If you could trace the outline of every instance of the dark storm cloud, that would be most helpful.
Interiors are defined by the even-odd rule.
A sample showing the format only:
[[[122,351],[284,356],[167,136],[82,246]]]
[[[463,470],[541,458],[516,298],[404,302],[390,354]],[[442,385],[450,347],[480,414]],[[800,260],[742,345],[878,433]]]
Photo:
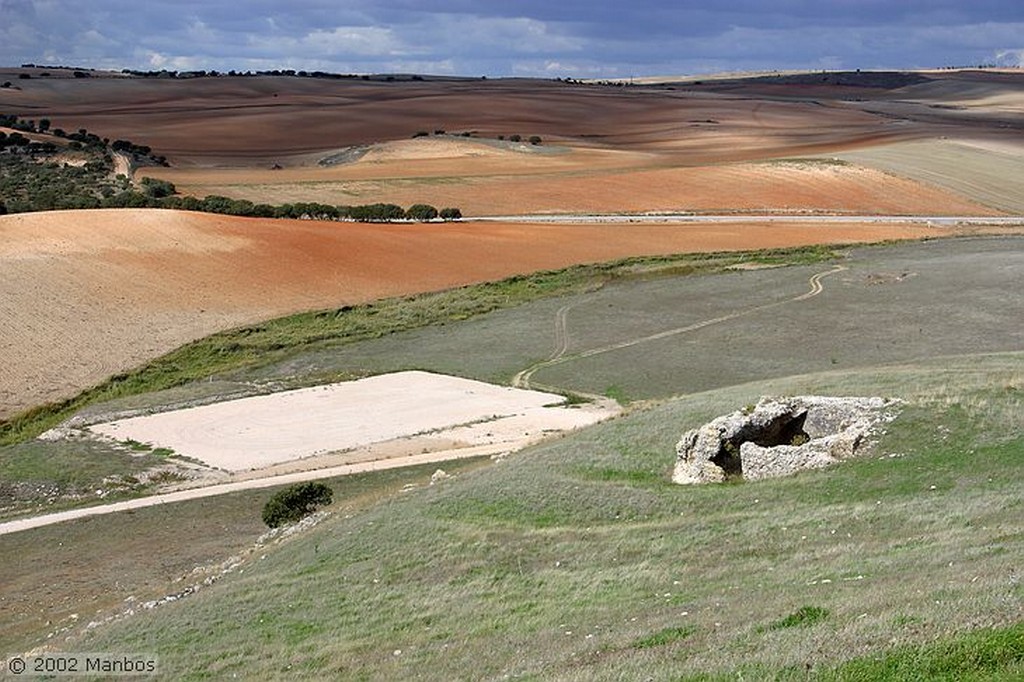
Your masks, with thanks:
[[[1001,62],[1018,65],[1024,55],[1024,3],[989,0],[958,2],[947,0],[785,0],[718,3],[656,0],[633,0],[629,5],[575,0],[474,1],[458,0],[307,0],[281,1],[111,0],[0,0],[0,64],[57,63],[114,68],[222,69],[299,68],[355,72],[410,71],[490,75],[611,76],[734,70],[802,68],[905,68]]]

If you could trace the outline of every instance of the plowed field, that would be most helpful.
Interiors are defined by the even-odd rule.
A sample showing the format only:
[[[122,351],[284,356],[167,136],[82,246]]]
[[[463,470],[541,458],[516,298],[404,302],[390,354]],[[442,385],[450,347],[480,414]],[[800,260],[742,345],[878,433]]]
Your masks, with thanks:
[[[17,87],[0,89],[0,110],[70,131],[85,128],[103,138],[131,140],[169,158],[172,168],[141,168],[135,172],[169,178],[188,194],[216,193],[257,202],[418,203],[460,207],[466,216],[660,211],[880,215],[988,215],[1018,207],[1012,182],[984,177],[997,195],[975,190],[953,157],[932,159],[929,145],[883,147],[916,152],[903,164],[876,152],[836,162],[841,153],[942,136],[1000,150],[1019,137],[1020,76],[979,72],[935,73],[911,80],[866,74],[856,87],[815,81],[672,83],[649,87],[621,87],[520,79],[334,79],[289,77],[133,78],[95,74],[94,78],[20,78]],[[0,227],[0,417],[40,402],[64,397],[197,337],[232,326],[293,312],[460,285],[540,269],[634,255],[918,237],[940,233],[930,228],[879,224],[807,224],[619,225],[480,223],[376,226],[291,222],[127,210],[1,217]],[[540,145],[511,141],[512,134],[543,137]]]
[[[744,224],[685,225],[645,224],[540,225],[487,223],[373,225],[265,220],[153,210],[103,210],[0,217],[0,396],[0,415],[70,395],[109,376],[214,331],[291,312],[349,304],[387,296],[435,290],[537,270],[636,255],[790,246],[824,242],[858,242],[937,235],[945,231],[921,226],[873,224],[826,225]]]
[[[421,144],[390,143],[381,147],[387,156],[368,156],[347,166],[317,171],[146,171],[175,183],[181,191],[199,196],[215,194],[269,203],[316,201],[337,204],[361,204],[385,201],[405,206],[426,201],[441,206],[458,206],[468,216],[538,213],[592,213],[662,211],[782,211],[896,215],[907,214],[987,215],[998,211],[952,192],[870,168],[824,159],[803,159],[693,167],[663,168],[625,167],[645,158],[637,154],[583,150],[552,154],[492,151],[486,144],[434,140],[427,158]]]

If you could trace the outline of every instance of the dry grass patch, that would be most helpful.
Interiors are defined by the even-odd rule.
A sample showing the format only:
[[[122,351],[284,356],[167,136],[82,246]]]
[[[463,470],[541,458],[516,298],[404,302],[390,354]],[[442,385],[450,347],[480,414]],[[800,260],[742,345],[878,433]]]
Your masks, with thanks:
[[[836,156],[857,163],[875,167],[932,185],[948,189],[981,204],[1013,214],[1024,214],[1024,160],[1021,147],[963,143],[953,140],[930,140],[889,145],[857,151],[843,152]]]
[[[335,518],[195,598],[96,632],[72,647],[124,646],[159,651],[168,674],[187,679],[210,669],[268,676],[289,674],[395,679],[428,669],[435,678],[524,676],[563,680],[613,680],[656,670],[666,678],[705,673],[727,674],[741,665],[771,675],[797,665],[823,672],[896,643],[917,645],[979,627],[1004,626],[1018,621],[1023,595],[1015,549],[1019,547],[1020,478],[1015,466],[1024,445],[1018,436],[988,430],[1017,407],[996,399],[1006,367],[1019,367],[1020,355],[946,361],[943,367],[811,376],[690,396],[610,422],[440,486],[412,493],[349,519]],[[821,392],[896,395],[909,400],[907,419],[896,420],[875,455],[781,481],[682,489],[667,482],[673,444],[681,431],[763,392],[800,391],[810,382]],[[945,410],[930,406],[928,386],[957,385],[965,403]],[[979,396],[990,396],[986,411],[967,408]],[[808,627],[783,627],[788,618],[815,624]]]

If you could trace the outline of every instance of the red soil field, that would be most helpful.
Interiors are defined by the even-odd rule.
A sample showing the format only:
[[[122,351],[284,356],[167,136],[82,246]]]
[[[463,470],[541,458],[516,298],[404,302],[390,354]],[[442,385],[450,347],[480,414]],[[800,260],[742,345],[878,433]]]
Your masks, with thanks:
[[[334,80],[296,77],[138,78],[111,76],[16,79],[17,70],[0,69],[17,86],[0,90],[0,111],[31,119],[50,118],[53,127],[145,144],[170,160],[172,168],[140,168],[136,173],[167,177],[191,194],[217,193],[269,203],[300,200],[350,204],[383,201],[459,206],[468,215],[669,210],[865,214],[991,214],[997,212],[947,190],[855,165],[804,158],[893,142],[944,137],[998,145],[1019,138],[1019,75],[964,72],[928,74],[932,81],[886,84],[874,76],[854,87],[816,83],[679,83],[650,87],[604,86],[515,79]],[[455,286],[529,271],[633,255],[912,238],[939,234],[939,230],[901,225],[714,224],[548,225],[480,223],[377,226],[237,219],[219,216],[124,210],[4,216],[0,222],[0,417],[47,400],[62,398],[206,333],[291,312]],[[542,146],[510,145],[496,138],[513,134],[542,136]],[[323,165],[357,146],[370,148],[361,159]]]
[[[0,217],[0,366],[0,417],[45,401],[64,397],[194,339],[225,328],[302,310],[324,308],[496,279],[518,273],[637,255],[778,247],[817,243],[847,243],[933,236],[949,231],[921,226],[873,224],[827,225],[747,224],[683,225],[661,224],[535,224],[477,223],[376,225],[251,219],[156,210],[98,210],[16,215]]]
[[[405,206],[425,202],[441,206],[458,206],[466,216],[513,215],[535,213],[602,213],[655,211],[736,212],[816,212],[837,214],[918,215],[995,215],[1000,212],[945,190],[869,168],[838,164],[822,159],[671,168],[626,167],[637,155],[618,152],[578,152],[550,157],[505,152],[503,157],[473,157],[468,143],[460,143],[462,156],[453,156],[442,140],[433,140],[437,158],[406,161],[393,158],[410,145],[400,142],[382,145],[392,156],[383,162],[370,158],[328,170],[291,169],[280,171],[218,170],[147,170],[143,172],[174,182],[181,191],[198,196],[218,194],[265,204],[315,200],[335,204],[357,204],[384,201]],[[490,167],[502,162],[517,172],[495,173]],[[435,176],[414,175],[429,170]],[[615,160],[620,167],[606,167]],[[579,153],[587,159],[573,159]]]

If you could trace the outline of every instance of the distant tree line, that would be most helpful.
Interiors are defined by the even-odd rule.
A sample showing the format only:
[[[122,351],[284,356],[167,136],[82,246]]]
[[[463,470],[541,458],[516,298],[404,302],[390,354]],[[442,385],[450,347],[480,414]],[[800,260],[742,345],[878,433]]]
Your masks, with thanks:
[[[145,207],[195,211],[249,217],[283,218],[317,220],[343,220],[365,222],[456,220],[462,217],[460,209],[453,207],[438,209],[428,204],[414,204],[407,209],[389,202],[353,206],[303,202],[274,205],[214,195],[203,198],[179,196],[173,183],[145,176],[135,188],[128,177],[122,174],[114,175],[113,152],[128,154],[136,161],[142,159],[166,165],[165,157],[153,155],[150,147],[119,139],[112,142],[83,129],[71,133],[52,128],[49,119],[26,120],[0,112],[0,126],[12,129],[10,134],[0,131],[0,214],[72,209]],[[55,142],[33,140],[20,131],[69,140],[66,146]],[[67,155],[55,156],[73,149],[79,158],[70,164]]]
[[[523,137],[519,134],[512,134],[507,137],[503,134],[499,134],[496,139],[502,141],[507,140],[511,142],[519,143],[523,141]],[[477,131],[465,131],[458,133],[451,133],[455,136],[469,138],[477,138]],[[530,144],[536,146],[542,144],[542,138],[537,135],[532,135],[527,140]],[[416,131],[412,136],[413,139],[428,137],[432,134],[424,130]],[[438,136],[449,135],[444,129],[437,129],[433,131],[433,135]]]
[[[388,82],[405,81],[424,81],[424,77],[419,75],[399,76],[394,75],[344,74],[334,73],[317,70],[312,71],[289,69],[261,70],[257,71],[240,71],[232,70],[224,72],[213,70],[191,70],[183,71],[162,69],[145,71],[141,70],[123,69],[120,73],[141,78],[184,79],[230,77],[256,77],[260,76],[289,77],[343,80],[384,81]]]
[[[94,69],[84,67],[80,67],[56,65],[39,65],[31,63],[21,64],[21,68],[33,68],[57,70],[72,70],[74,78],[87,78],[92,76]],[[48,77],[50,74],[42,72],[41,76]]]
[[[101,161],[91,161],[79,167],[51,162],[37,163],[28,158],[15,157],[0,164],[0,214],[56,210],[106,208],[159,208],[251,217],[336,221],[370,222],[456,220],[462,217],[460,209],[452,207],[438,209],[428,204],[414,204],[407,209],[391,203],[377,203],[365,205],[335,205],[313,202],[298,202],[274,205],[214,195],[201,198],[177,195],[175,185],[167,181],[146,177],[134,189],[125,176],[110,177],[110,167]]]
[[[457,220],[462,217],[460,209],[452,207],[439,209],[427,204],[415,204],[406,209],[398,205],[389,203],[377,203],[365,205],[334,205],[315,202],[298,202],[273,205],[215,195],[209,195],[203,198],[174,195],[175,187],[170,183],[145,177],[141,183],[142,191],[124,192],[111,198],[105,205],[110,207],[157,208],[203,212],[248,217],[295,219],[327,221],[386,222],[409,220],[423,222],[439,219],[447,221]]]

